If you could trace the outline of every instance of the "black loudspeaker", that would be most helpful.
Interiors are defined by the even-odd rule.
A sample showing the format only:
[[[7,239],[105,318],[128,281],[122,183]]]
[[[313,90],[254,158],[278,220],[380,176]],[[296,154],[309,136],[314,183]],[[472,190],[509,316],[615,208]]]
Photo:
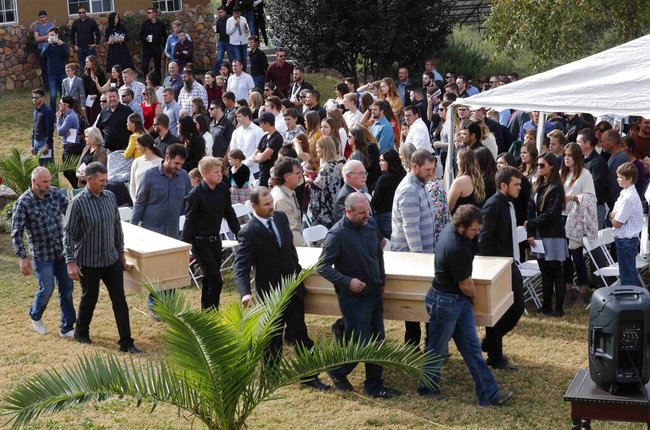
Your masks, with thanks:
[[[595,291],[591,299],[589,333],[589,367],[592,380],[605,390],[616,393],[620,388],[641,390],[650,379],[650,293],[645,289],[633,286],[601,288]]]

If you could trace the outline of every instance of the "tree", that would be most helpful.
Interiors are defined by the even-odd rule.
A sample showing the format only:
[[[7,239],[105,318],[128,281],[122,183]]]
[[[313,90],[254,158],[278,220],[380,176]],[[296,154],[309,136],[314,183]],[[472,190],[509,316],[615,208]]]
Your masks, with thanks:
[[[515,52],[522,49],[531,51],[537,55],[541,69],[572,61],[631,40],[642,35],[650,29],[650,13],[644,0],[611,1],[607,0],[495,0],[490,16],[486,23],[489,36],[500,48]]]
[[[297,62],[305,66],[333,68],[343,75],[356,77],[360,65],[365,73],[378,77],[389,76],[395,62],[415,70],[421,70],[425,58],[439,53],[444,46],[446,36],[450,33],[452,24],[448,13],[451,7],[448,0],[432,0],[425,2],[414,0],[405,0],[398,2],[391,0],[273,0],[268,7],[275,36]]]
[[[17,148],[12,148],[9,153],[0,160],[0,174],[4,183],[20,195],[31,186],[31,175],[33,170],[39,166],[39,154],[35,156],[27,152],[22,151]],[[57,162],[53,160],[46,166],[52,175],[52,186],[59,187],[59,181],[58,174],[70,170],[75,170],[80,156],[74,156],[68,157],[65,161]]]
[[[151,358],[147,362],[121,361],[113,356],[102,357],[98,355],[81,358],[77,364],[44,373],[22,383],[1,401],[0,410],[11,419],[14,428],[26,427],[42,413],[59,411],[71,405],[106,400],[110,395],[132,396],[138,399],[138,405],[145,399],[166,403],[173,405],[192,414],[210,429],[234,430],[246,427],[245,420],[261,402],[267,400],[278,388],[298,383],[306,377],[346,363],[364,361],[396,368],[417,379],[424,379],[424,371],[432,368],[438,360],[409,346],[372,341],[362,344],[349,342],[327,344],[317,341],[312,350],[297,348],[293,355],[283,355],[276,361],[264,362],[265,353],[272,337],[280,328],[278,320],[290,297],[298,285],[316,269],[302,270],[298,277],[287,279],[259,305],[251,309],[244,309],[238,301],[221,311],[204,311],[191,309],[181,296],[174,292],[159,295],[151,285],[147,286],[155,297],[154,311],[166,325],[163,338],[166,348],[165,357]]]

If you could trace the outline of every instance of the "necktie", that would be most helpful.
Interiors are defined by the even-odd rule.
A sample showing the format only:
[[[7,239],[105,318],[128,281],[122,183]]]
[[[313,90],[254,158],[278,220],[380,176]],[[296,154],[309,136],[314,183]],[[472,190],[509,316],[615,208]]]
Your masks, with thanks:
[[[241,25],[237,26],[238,28],[238,34],[241,35],[242,35],[241,24],[239,20],[236,21]]]
[[[520,257],[519,246],[517,238],[517,231],[516,233],[517,227],[516,218],[514,206],[512,202],[509,202],[509,206],[511,222],[511,232],[513,247],[513,256],[516,262],[521,262]]]
[[[278,236],[277,236],[273,227],[272,219],[268,219],[267,224],[269,229],[271,233],[274,237],[279,246],[281,246],[281,242]]]

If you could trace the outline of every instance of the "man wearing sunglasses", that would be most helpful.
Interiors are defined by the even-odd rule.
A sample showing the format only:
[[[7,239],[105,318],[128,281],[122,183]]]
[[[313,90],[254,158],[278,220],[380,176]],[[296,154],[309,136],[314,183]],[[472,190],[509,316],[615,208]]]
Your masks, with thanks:
[[[294,68],[293,64],[286,61],[287,54],[285,50],[281,49],[276,52],[277,61],[270,65],[266,73],[265,83],[273,82],[276,86],[278,90],[285,94],[289,93],[289,87],[290,81]]]
[[[84,6],[79,6],[78,11],[79,19],[75,20],[71,26],[70,35],[70,39],[75,52],[78,54],[79,64],[83,66],[85,63],[85,58],[90,55],[97,56],[96,48],[99,44],[101,40],[101,33],[95,20],[91,18],[87,17],[87,8]]]
[[[147,11],[147,17],[149,18],[142,23],[139,35],[143,50],[143,61],[142,72],[146,75],[149,71],[149,65],[152,58],[154,65],[154,69],[159,75],[161,72],[161,61],[164,57],[163,51],[167,38],[167,30],[165,24],[161,21],[157,20],[157,10],[150,6]]]

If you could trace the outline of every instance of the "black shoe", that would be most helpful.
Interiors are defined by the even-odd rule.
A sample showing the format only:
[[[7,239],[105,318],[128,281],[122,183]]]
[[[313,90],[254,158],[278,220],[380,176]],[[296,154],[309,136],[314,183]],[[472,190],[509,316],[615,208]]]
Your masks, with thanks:
[[[305,387],[309,387],[313,388],[317,390],[325,391],[330,390],[330,386],[320,381],[318,377],[308,381],[302,382],[301,381],[301,385]]]
[[[537,314],[550,315],[552,314],[552,310],[541,307],[541,308],[536,309],[535,312]]]
[[[420,393],[420,396],[431,399],[439,401],[446,401],[450,398],[449,397],[441,392],[430,392],[426,393]]]
[[[513,371],[517,371],[518,367],[514,365],[508,363],[508,361],[509,360],[501,358],[496,360],[489,360],[491,359],[486,360],[486,363],[491,367],[495,369]]]
[[[375,398],[384,398],[386,399],[402,395],[400,391],[383,386],[378,387],[378,388],[371,390],[364,388],[364,393],[369,396]]]
[[[121,347],[120,350],[120,352],[127,352],[133,354],[144,354],[144,352],[133,345],[132,346],[125,348]]]
[[[553,317],[562,317],[566,314],[565,313],[564,311],[560,309],[557,309],[550,313],[550,315]]]
[[[506,404],[514,395],[515,394],[511,391],[507,391],[503,392],[498,392],[497,394],[490,404],[490,405],[497,406],[502,406]]]
[[[481,339],[481,348],[482,352],[488,352],[486,343],[486,339],[485,337]]]
[[[349,381],[348,381],[346,377],[341,377],[333,375],[331,372],[327,372],[332,381],[335,388],[341,391],[353,391],[353,388]]]
[[[86,344],[92,344],[92,340],[88,337],[84,337],[80,336],[75,330],[74,334],[74,338],[79,342],[77,343]]]
[[[332,326],[332,331],[334,335],[334,337],[337,341],[341,341],[343,339],[344,335],[344,326],[343,319],[338,319]]]

